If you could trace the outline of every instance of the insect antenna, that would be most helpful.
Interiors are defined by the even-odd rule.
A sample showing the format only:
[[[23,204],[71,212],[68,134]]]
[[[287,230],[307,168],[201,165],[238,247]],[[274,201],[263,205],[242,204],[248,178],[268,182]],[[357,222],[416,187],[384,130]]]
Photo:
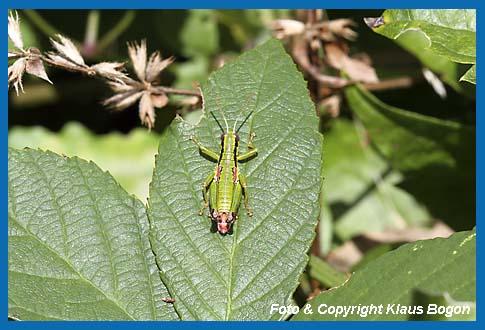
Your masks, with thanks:
[[[224,131],[224,129],[221,124],[212,111],[210,113],[220,128],[223,133]]]
[[[220,123],[216,118],[212,111],[211,112],[212,116],[216,119],[216,121],[223,132],[227,132],[229,131],[228,124],[228,123],[216,96],[215,96],[213,91],[212,90],[210,91],[212,98],[213,98],[222,117],[225,123],[226,127],[226,131],[223,129]]]
[[[255,111],[253,109],[245,118],[243,122],[241,124],[236,131],[236,127],[238,120],[238,119],[236,120],[234,124],[233,131],[237,133],[245,123],[248,119],[250,115]],[[246,108],[252,98],[254,97],[255,93],[251,93],[247,99],[244,104],[239,111],[240,112],[242,112],[243,109]]]
[[[249,118],[254,111],[253,109],[245,118],[244,120],[239,126],[235,132],[236,133],[240,132],[239,131]]]

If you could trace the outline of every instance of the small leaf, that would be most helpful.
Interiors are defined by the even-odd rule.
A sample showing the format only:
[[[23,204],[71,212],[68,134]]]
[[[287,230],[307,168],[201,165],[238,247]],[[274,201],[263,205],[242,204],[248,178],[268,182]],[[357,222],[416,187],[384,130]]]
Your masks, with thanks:
[[[429,49],[438,55],[444,56],[454,62],[475,64],[476,60],[476,11],[473,9],[449,9],[429,10],[420,9],[416,10],[387,10],[383,13],[382,18],[384,24],[380,24],[372,30],[391,39],[397,39],[404,33],[408,31],[417,31],[422,33],[427,40]]]
[[[213,320],[242,320],[280,318],[277,314],[270,315],[271,303],[289,304],[308,259],[307,252],[313,239],[319,208],[322,138],[317,130],[318,122],[305,82],[292,61],[278,41],[271,40],[228,63],[211,75],[208,82],[202,86],[206,112],[197,129],[181,121],[174,121],[162,138],[150,189],[149,212],[152,245],[162,272],[163,280],[175,301],[174,306],[182,319]],[[254,217],[248,217],[242,205],[232,233],[224,236],[211,232],[211,221],[206,215],[202,217],[198,215],[202,202],[202,183],[216,165],[200,155],[197,147],[189,138],[192,133],[205,145],[219,152],[221,131],[210,112],[224,125],[218,103],[232,128],[237,118],[241,124],[247,115],[252,114],[240,130],[240,152],[245,151],[250,132],[256,132],[255,144],[258,148],[258,156],[240,165],[240,172],[247,176],[250,203],[254,210]]]
[[[466,65],[454,62],[443,56],[438,55],[427,47],[429,43],[425,36],[420,31],[412,30],[408,30],[400,35],[395,41],[400,46],[412,54],[421,62],[424,67],[428,68],[439,76],[439,78],[457,91],[467,93],[467,90],[463,88],[463,84],[459,84],[459,78],[463,73]]]
[[[77,158],[62,157],[50,152],[45,152],[28,149],[21,150],[9,149],[9,199],[8,203],[9,231],[9,313],[18,315],[21,320],[151,320],[177,318],[172,306],[161,301],[169,296],[161,281],[148,240],[148,222],[143,204],[123,191],[109,174],[102,172],[96,165]]]
[[[367,26],[373,29],[377,28],[385,24],[384,22],[384,18],[381,16],[379,17],[369,17],[363,18],[363,19]]]
[[[459,232],[446,239],[440,238],[409,243],[372,261],[359,270],[343,285],[335,289],[323,292],[309,302],[314,314],[305,314],[301,312],[291,320],[406,320],[415,316],[408,312],[395,314],[389,310],[395,311],[400,306],[410,306],[411,310],[416,308],[414,295],[416,290],[420,290],[433,294],[442,294],[447,293],[453,300],[474,302],[476,298],[476,234],[474,230],[465,232]],[[332,306],[357,306],[382,305],[382,312],[364,317],[355,312],[345,317],[341,315],[337,318],[332,315],[318,313],[318,307],[323,305]],[[423,313],[427,313],[427,306],[423,305]]]

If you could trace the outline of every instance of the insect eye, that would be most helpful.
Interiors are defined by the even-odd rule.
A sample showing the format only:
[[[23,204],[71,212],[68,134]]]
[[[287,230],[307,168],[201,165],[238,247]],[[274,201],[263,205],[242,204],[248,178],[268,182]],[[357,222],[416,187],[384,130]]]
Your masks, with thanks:
[[[236,134],[235,137],[236,141],[239,142],[240,138],[238,134]]]
[[[226,134],[227,133],[222,133],[220,137],[221,140],[223,140]]]

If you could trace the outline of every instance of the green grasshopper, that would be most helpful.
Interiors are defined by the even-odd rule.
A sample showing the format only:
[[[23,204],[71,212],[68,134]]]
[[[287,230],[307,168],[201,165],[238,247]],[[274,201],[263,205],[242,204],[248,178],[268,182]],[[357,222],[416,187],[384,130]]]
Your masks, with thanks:
[[[201,154],[218,163],[216,169],[204,180],[202,191],[203,193],[204,203],[198,215],[203,215],[206,208],[210,205],[209,217],[217,224],[218,232],[223,235],[227,234],[235,220],[239,217],[237,214],[239,207],[242,194],[244,194],[244,204],[249,216],[253,216],[253,211],[248,202],[248,191],[246,177],[239,171],[238,162],[250,159],[257,154],[257,149],[253,144],[253,140],[256,135],[254,132],[250,134],[246,152],[239,154],[238,149],[240,138],[237,133],[252,113],[252,111],[242,123],[236,131],[237,119],[232,130],[230,130],[226,119],[218,103],[217,105],[226,125],[226,132],[211,112],[223,132],[220,137],[221,141],[221,149],[219,154],[204,146],[192,134],[191,138],[199,148]],[[209,190],[209,196],[206,194]]]

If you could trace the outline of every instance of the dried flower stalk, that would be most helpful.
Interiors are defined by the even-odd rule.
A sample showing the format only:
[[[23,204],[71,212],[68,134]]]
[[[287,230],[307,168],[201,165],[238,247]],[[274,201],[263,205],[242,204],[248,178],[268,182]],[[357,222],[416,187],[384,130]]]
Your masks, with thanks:
[[[10,12],[8,19],[8,35],[17,50],[8,51],[8,58],[13,58],[17,60],[12,65],[8,67],[8,87],[13,86],[18,96],[20,90],[24,92],[22,83],[23,75],[26,72],[36,76],[52,84],[46,73],[42,60],[42,56],[39,50],[33,47],[31,47],[26,50],[24,49],[24,45],[20,29],[20,21],[17,13]]]
[[[130,106],[139,101],[139,115],[141,122],[150,129],[153,128],[155,121],[155,112],[154,108],[162,108],[168,104],[169,100],[165,90],[157,88],[156,81],[163,70],[174,61],[173,57],[168,58],[163,60],[159,52],[153,52],[147,62],[147,50],[146,41],[142,40],[139,44],[135,43],[128,44],[128,53],[138,80],[131,79],[131,78],[118,81],[114,81],[110,82],[110,86],[116,94],[109,98],[104,100],[103,104],[117,110],[122,110]]]
[[[370,83],[377,83],[378,79],[374,69],[370,64],[349,56],[346,41],[353,41],[359,35],[351,28],[357,24],[349,19],[343,19],[327,20],[322,10],[301,10],[296,12],[299,20],[287,19],[274,20],[271,26],[275,37],[288,39],[293,58],[308,78],[310,92],[315,103],[324,105],[330,117],[336,117],[340,113],[341,95],[336,90],[357,82]],[[330,75],[325,73],[327,67],[343,71],[350,78],[346,79],[338,75]]]
[[[153,52],[147,60],[146,40],[136,43],[128,44],[128,53],[133,65],[135,74],[138,80],[131,79],[125,71],[124,63],[114,62],[104,62],[88,65],[75,45],[70,39],[59,34],[50,40],[54,50],[44,54],[37,49],[32,47],[25,49],[20,27],[20,22],[18,14],[12,11],[8,17],[8,35],[15,48],[8,50],[8,59],[16,60],[8,67],[8,85],[13,87],[18,95],[20,91],[24,92],[22,81],[25,72],[36,76],[52,84],[45,70],[44,63],[70,71],[83,73],[87,75],[104,79],[115,93],[113,96],[103,101],[104,104],[118,110],[125,109],[139,101],[139,115],[142,123],[150,129],[155,125],[155,113],[154,108],[163,108],[169,101],[167,94],[177,94],[189,96],[185,103],[192,105],[200,103],[201,95],[199,91],[186,90],[157,85],[158,78],[162,71],[174,61],[173,56],[163,60],[159,52]]]

